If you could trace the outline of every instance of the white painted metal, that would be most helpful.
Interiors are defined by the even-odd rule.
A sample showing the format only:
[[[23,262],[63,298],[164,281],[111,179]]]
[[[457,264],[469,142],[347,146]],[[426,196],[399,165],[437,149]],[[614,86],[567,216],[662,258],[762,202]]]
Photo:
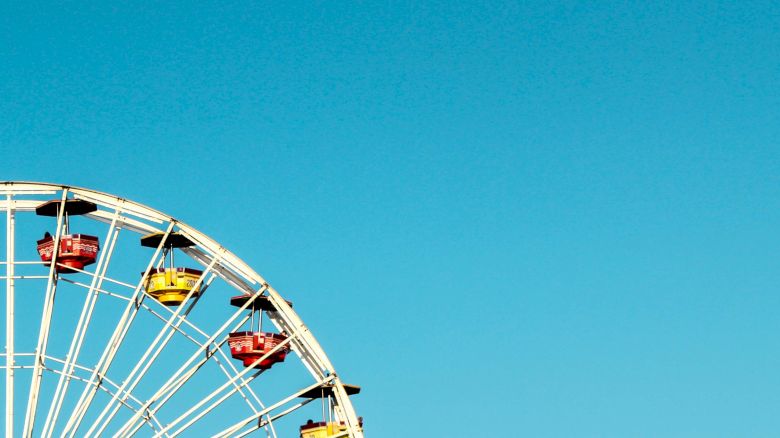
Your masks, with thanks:
[[[285,340],[277,345],[262,356],[254,361],[253,363],[227,382],[222,385],[207,396],[195,404],[177,418],[167,424],[165,428],[157,434],[164,433],[182,421],[222,392],[229,388],[237,381],[241,381],[245,375],[253,371],[255,372],[249,380],[253,379],[263,371],[254,370],[254,367],[287,345],[294,337],[290,336]],[[216,403],[213,403],[173,433],[174,436],[179,434],[185,429],[201,418],[235,392],[236,387],[225,393]],[[247,381],[241,385],[246,385]]]
[[[90,382],[98,382],[104,378],[116,355],[121,344],[138,312],[140,303],[144,296],[142,290],[151,270],[162,251],[164,242],[173,230],[174,223],[170,222],[161,241],[149,262],[140,281],[136,287],[114,332],[104,351],[94,372],[90,378]],[[79,426],[97,391],[96,387],[86,386],[77,403],[77,407],[65,427],[63,434],[67,434],[71,437],[75,436]]]
[[[209,336],[190,323],[187,319],[179,318],[176,323],[172,328],[177,332],[183,335],[197,346],[203,349],[210,349],[216,353],[224,362],[217,358],[214,359],[218,364],[220,368],[228,379],[239,373],[232,361],[227,356],[224,350],[220,347],[222,343],[213,343],[209,346],[208,344],[199,342],[190,335],[182,330],[181,325],[183,324],[196,332],[205,339]],[[245,385],[252,379],[245,379],[238,382],[233,382],[234,387],[241,395],[247,404],[254,412],[258,412],[259,408],[255,407],[255,402],[262,409],[265,407],[252,388]],[[144,304],[145,309],[156,316],[162,321],[167,321],[166,319]],[[236,325],[240,326],[244,324],[249,317],[246,317]],[[250,401],[245,392],[249,394],[254,402]],[[101,435],[102,430],[98,430],[96,435]],[[159,403],[163,405],[167,399],[165,399]],[[272,429],[274,425],[269,425]],[[116,414],[116,410],[112,413]],[[208,282],[210,283],[213,278]],[[107,421],[103,424],[106,425]]]
[[[15,360],[14,339],[15,304],[14,300],[15,286],[15,250],[14,246],[15,236],[15,208],[13,199],[11,194],[7,194],[6,201],[7,224],[6,231],[6,340],[6,409],[5,407],[6,418],[5,431],[6,437],[12,437],[14,433],[14,365]]]
[[[70,381],[69,376],[76,363],[86,335],[98,295],[97,289],[101,286],[114,249],[119,229],[115,226],[121,210],[117,210],[104,240],[104,249],[100,254],[96,268],[96,272],[89,287],[67,356],[64,366],[64,371],[60,376],[58,383],[42,432],[42,437],[51,437]]]
[[[208,358],[208,356],[203,356],[207,348],[229,327],[251,306],[263,290],[262,288],[258,293],[254,295],[219,328],[215,332],[209,339],[204,346],[200,348],[165,382],[158,391],[149,398],[144,405],[144,409],[149,409],[152,404],[156,404],[152,412],[159,410],[165,403],[188,379],[192,377]],[[135,426],[133,424],[141,419],[137,414],[120,429],[120,434]],[[239,326],[245,322],[248,316],[245,316],[243,321],[239,322]],[[226,336],[222,343],[228,338]],[[203,360],[198,361],[199,357]]]
[[[331,362],[309,329],[275,289],[245,263],[207,236],[169,216],[132,201],[87,189],[49,184],[0,182],[0,194],[7,195],[0,205],[8,214],[6,264],[7,307],[6,312],[6,375],[6,436],[13,435],[13,390],[14,370],[33,369],[33,374],[24,429],[25,438],[33,434],[41,373],[50,371],[59,376],[58,386],[41,435],[48,438],[53,435],[67,389],[67,382],[77,380],[85,386],[61,434],[71,436],[82,435],[78,430],[98,390],[111,394],[110,402],[86,434],[102,435],[120,407],[130,409],[131,417],[116,431],[115,436],[131,436],[147,424],[160,436],[180,434],[233,394],[241,394],[253,413],[215,436],[244,436],[262,427],[273,426],[273,422],[312,401],[307,399],[290,406],[290,402],[306,390],[299,391],[265,408],[250,387],[252,367],[238,371],[224,351],[229,327],[241,325],[248,317],[245,313],[254,296],[214,332],[202,332],[186,318],[197,299],[184,310],[184,305],[164,316],[144,302],[143,283],[160,251],[158,247],[141,281],[135,285],[105,276],[111,257],[109,244],[120,229],[142,234],[161,231],[169,233],[175,230],[195,242],[197,246],[183,249],[185,253],[215,274],[227,284],[247,295],[266,294],[277,311],[267,312],[277,329],[290,335],[287,341],[315,381],[308,389],[324,385],[334,385],[334,416],[348,426],[347,437],[363,438],[353,407]],[[55,258],[52,262],[42,318],[39,345],[34,356],[14,351],[13,336],[13,296],[15,279],[33,280],[35,276],[14,274],[14,266],[41,263],[15,260],[12,254],[14,242],[12,212],[30,213],[41,202],[30,198],[40,194],[50,195],[55,193],[95,202],[101,208],[83,217],[110,225],[106,242],[93,274],[87,271],[78,271],[93,278],[89,284],[69,279],[61,279],[86,289],[85,308],[101,294],[127,301],[125,309],[97,364],[90,368],[77,363],[79,350],[84,341],[78,330],[67,356],[59,361],[46,355],[46,345],[56,289]],[[150,312],[164,323],[163,329],[135,366],[128,378],[114,386],[107,373],[137,313],[142,310]],[[197,345],[197,351],[146,400],[140,400],[133,395],[136,386],[175,332]],[[160,423],[156,418],[160,410],[209,360],[215,361],[225,373],[226,379],[216,392],[181,410],[173,422]],[[128,295],[110,290],[112,284],[133,292]],[[17,358],[34,357],[32,365],[17,363]],[[55,239],[60,239],[62,216],[60,211]],[[62,368],[57,369],[44,363],[48,360]],[[89,324],[87,316],[83,331]],[[109,289],[101,286],[105,280]]]
[[[33,432],[38,402],[38,398],[43,370],[43,358],[46,353],[50,325],[57,285],[57,275],[56,270],[65,217],[64,216],[68,189],[63,189],[57,217],[57,226],[53,246],[53,250],[46,290],[38,340],[36,351],[35,367],[30,387],[26,412],[23,436],[27,438],[31,437]]]
[[[212,437],[228,437],[237,433],[242,428],[254,421],[256,421],[262,416],[267,414],[275,409],[283,406],[293,400],[299,397],[304,393],[310,390],[327,384],[331,382],[332,378],[326,378],[321,381],[315,383],[277,402],[260,412],[244,419],[227,428],[218,434],[217,434]]]
[[[122,391],[131,391],[136,387],[164,348],[173,336],[176,330],[184,319],[178,317],[184,307],[184,303],[190,303],[182,315],[187,316],[198,300],[192,300],[192,296],[195,290],[201,286],[203,279],[207,277],[217,260],[216,257],[209,266],[204,270],[195,284],[185,298],[183,303],[174,312],[133,368],[122,384]],[[118,409],[112,409],[117,402],[122,400],[113,397],[104,408],[98,418],[88,430],[85,437],[89,437],[97,429],[98,436],[115,415]],[[201,292],[205,293],[205,289]]]
[[[113,396],[115,392],[120,390],[119,385],[115,382],[108,378],[105,378],[98,387],[101,390],[112,396]],[[136,397],[131,394],[126,394],[125,400],[129,399],[133,403],[124,402],[123,406],[135,412],[137,408],[142,403]],[[71,371],[66,377],[71,380],[77,380],[87,384],[87,380]],[[147,424],[154,430],[162,429],[162,424],[153,416],[149,417],[155,424]],[[63,364],[67,361],[51,356],[46,357],[47,362],[54,362]],[[58,375],[62,375],[66,372],[56,369],[47,367],[46,370]],[[77,365],[73,368],[85,371],[92,372],[89,368]]]

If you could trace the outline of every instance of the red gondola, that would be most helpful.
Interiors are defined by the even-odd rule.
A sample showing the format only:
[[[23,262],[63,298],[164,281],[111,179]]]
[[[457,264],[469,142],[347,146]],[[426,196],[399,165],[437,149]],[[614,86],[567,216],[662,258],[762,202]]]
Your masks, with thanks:
[[[56,262],[57,262],[56,271],[59,273],[69,273],[76,272],[74,269],[83,270],[85,266],[89,265],[95,262],[97,254],[99,250],[99,241],[97,237],[83,234],[70,234],[61,236],[60,240],[59,251]],[[42,239],[37,241],[37,250],[45,266],[50,266],[54,253],[54,246],[55,244],[53,236],[47,236]]]
[[[254,363],[254,368],[266,370],[276,363],[283,362],[290,349],[288,343],[278,348],[266,358],[255,364],[260,359],[279,345],[287,340],[287,336],[283,334],[271,333],[262,331],[262,319],[263,311],[271,311],[275,309],[268,296],[261,295],[256,297],[251,305],[246,308],[251,314],[250,331],[237,331],[229,334],[228,341],[232,357],[236,359],[242,360],[244,367],[251,367]],[[242,308],[252,296],[243,295],[230,298],[231,305]],[[257,327],[257,331],[253,330],[255,323],[255,312],[259,312]]]
[[[98,237],[84,234],[69,234],[70,216],[86,214],[97,210],[96,204],[83,200],[74,199],[54,200],[45,202],[36,208],[36,215],[55,217],[63,214],[62,233],[59,239],[59,246],[56,256],[56,273],[71,273],[77,270],[83,270],[85,266],[89,265],[95,262],[100,247]],[[55,238],[46,232],[44,238],[37,241],[37,250],[45,266],[50,266],[55,256]]]
[[[280,334],[261,332],[241,331],[243,332],[234,332],[229,334],[228,343],[230,347],[232,357],[236,359],[242,360],[245,367],[251,366],[255,362],[263,356],[271,351],[279,344],[286,340],[287,336]],[[277,350],[267,358],[258,363],[253,367],[261,369],[269,369],[273,364],[284,361],[286,356],[289,351],[289,346],[285,345]]]

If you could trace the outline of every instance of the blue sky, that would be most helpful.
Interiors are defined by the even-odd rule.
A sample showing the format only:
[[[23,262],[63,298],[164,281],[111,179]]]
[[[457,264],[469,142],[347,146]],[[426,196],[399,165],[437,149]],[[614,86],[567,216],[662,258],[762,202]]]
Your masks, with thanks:
[[[657,437],[774,436],[780,399],[777,273],[780,149],[778,145],[779,7],[771,2],[549,2],[303,3],[233,2],[150,5],[46,2],[5,5],[0,10],[0,179],[49,181],[98,189],[142,202],[184,220],[230,248],[293,300],[345,378],[365,388],[355,402],[371,437],[420,436]]]

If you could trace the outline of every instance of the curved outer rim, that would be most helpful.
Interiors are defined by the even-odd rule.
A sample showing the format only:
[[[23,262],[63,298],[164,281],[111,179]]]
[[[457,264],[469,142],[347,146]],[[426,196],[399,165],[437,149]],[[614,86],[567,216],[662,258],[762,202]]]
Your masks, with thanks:
[[[239,258],[211,238],[183,222],[162,212],[131,200],[95,190],[73,186],[51,183],[20,181],[0,181],[0,195],[31,194],[40,191],[53,191],[66,190],[76,196],[81,196],[98,204],[122,209],[130,213],[148,217],[152,219],[176,224],[179,231],[191,238],[200,246],[219,256],[221,262],[225,262],[239,274],[244,276],[253,283],[260,284],[259,290],[266,290],[281,319],[280,323],[297,332],[300,340],[294,346],[301,359],[316,380],[334,386],[333,391],[338,411],[336,413],[348,427],[348,436],[354,438],[364,438],[356,414],[342,382],[321,346],[297,314],[275,289],[260,275]]]

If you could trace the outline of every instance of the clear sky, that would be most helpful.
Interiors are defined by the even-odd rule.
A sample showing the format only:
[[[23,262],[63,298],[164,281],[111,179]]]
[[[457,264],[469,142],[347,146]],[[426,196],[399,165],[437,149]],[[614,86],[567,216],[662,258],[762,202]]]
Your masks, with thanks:
[[[249,263],[294,302],[346,380],[365,387],[354,401],[371,437],[573,437],[775,437],[780,424],[779,258],[780,236],[780,87],[780,9],[776,2],[441,2],[170,2],[163,4],[17,2],[0,6],[0,179],[49,181],[92,188],[130,198],[166,212],[204,231]]]

